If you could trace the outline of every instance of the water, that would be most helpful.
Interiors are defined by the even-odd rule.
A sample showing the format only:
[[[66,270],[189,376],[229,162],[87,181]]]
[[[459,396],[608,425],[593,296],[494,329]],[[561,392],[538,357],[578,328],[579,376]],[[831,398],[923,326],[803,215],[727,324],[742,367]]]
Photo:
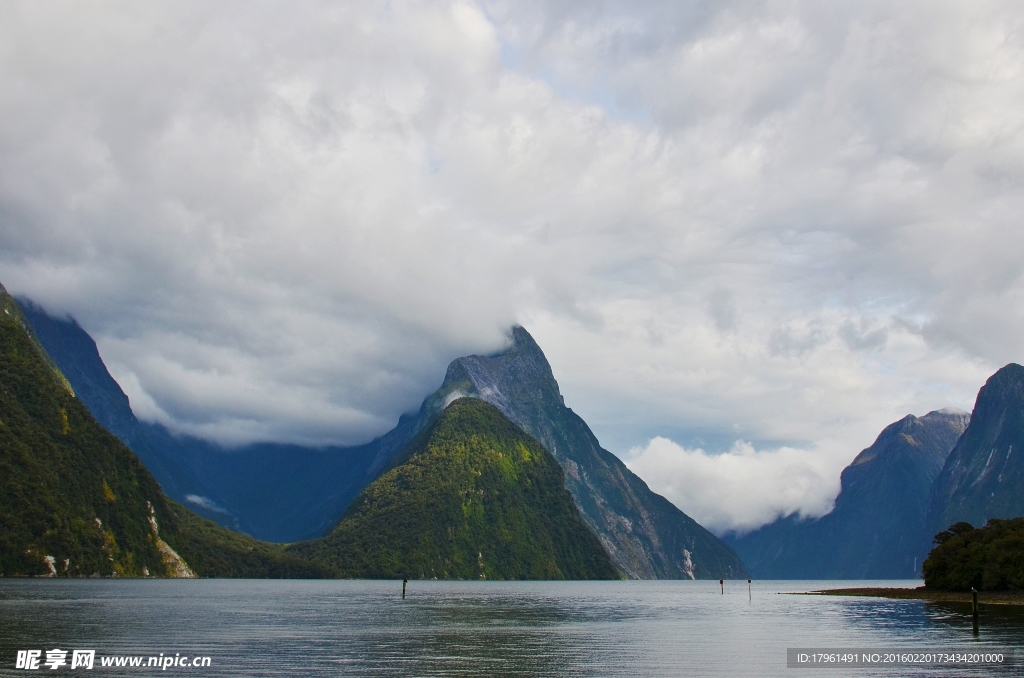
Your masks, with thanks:
[[[969,606],[893,600],[785,595],[789,592],[862,585],[866,582],[755,582],[749,599],[746,582],[727,582],[722,596],[717,582],[410,582],[408,599],[401,600],[401,582],[352,581],[182,580],[0,580],[0,676],[34,675],[14,668],[17,649],[51,649],[94,649],[103,655],[210,656],[209,668],[169,667],[164,675],[243,676],[677,676],[741,676],[1018,675],[1019,669],[877,668],[822,670],[786,668],[786,647],[890,647],[969,650],[996,647],[1020,647],[1024,638],[1024,614],[1017,608],[983,609],[979,636],[973,636]],[[97,658],[93,676],[150,676],[159,668],[102,668]],[[50,671],[44,667],[37,675],[80,674],[82,669]],[[920,582],[870,582],[874,585],[916,586]]]

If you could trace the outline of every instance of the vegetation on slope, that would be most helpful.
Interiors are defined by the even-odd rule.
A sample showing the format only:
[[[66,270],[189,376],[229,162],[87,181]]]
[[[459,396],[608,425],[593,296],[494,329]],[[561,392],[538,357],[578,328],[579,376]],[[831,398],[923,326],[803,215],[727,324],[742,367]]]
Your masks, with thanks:
[[[95,422],[84,406],[76,399],[39,344],[33,341],[13,300],[0,287],[0,535],[0,575],[117,576],[185,576],[250,577],[323,576],[333,574],[329,569],[312,565],[274,545],[263,543],[225,530],[167,499],[152,476],[128,448]]]
[[[441,388],[426,400],[422,411],[428,414],[438,411],[454,396],[471,396],[489,402],[554,456],[565,472],[565,485],[573,497],[582,517],[608,551],[616,567],[632,579],[746,579],[749,574],[734,550],[649,487],[613,454],[603,448],[584,420],[565,405],[552,369],[540,347],[522,326],[512,328],[512,345],[504,351],[488,356],[470,355],[451,362]]]
[[[477,399],[462,398],[449,405],[433,424],[412,441],[398,464],[367,487],[350,506],[335,529],[323,539],[292,545],[288,551],[337,570],[345,577],[388,578],[494,579],[612,579],[620,577],[604,548],[583,522],[565,485],[561,468],[543,446],[516,427],[493,406]]]
[[[957,523],[935,536],[935,546],[923,566],[925,585],[930,589],[965,591],[974,588],[987,591],[1024,590],[1024,517],[1007,520],[991,519],[984,527],[976,529],[968,522]]]
[[[160,534],[182,557],[199,576],[230,578],[333,578],[337,574],[332,568],[312,563],[297,555],[287,553],[282,545],[259,541],[249,536],[231,531],[194,513],[176,502],[166,500],[167,529],[161,526]]]

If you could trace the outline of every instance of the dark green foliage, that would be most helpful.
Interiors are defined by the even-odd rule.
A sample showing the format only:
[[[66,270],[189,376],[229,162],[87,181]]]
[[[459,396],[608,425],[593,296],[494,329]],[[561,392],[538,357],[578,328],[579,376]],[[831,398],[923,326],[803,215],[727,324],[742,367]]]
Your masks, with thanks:
[[[313,448],[287,444],[253,443],[229,452],[212,443],[194,437],[173,435],[160,424],[139,421],[132,412],[127,396],[108,372],[91,337],[72,319],[52,316],[29,300],[18,300],[31,329],[97,422],[132,449],[160,484],[165,493],[194,512],[230,528],[272,542],[291,542],[315,538],[329,532],[353,498],[384,470],[390,457],[405,446],[421,427],[421,416],[403,416],[395,430],[362,446]],[[217,510],[188,501],[189,495],[204,497],[217,506]]]
[[[199,576],[265,577],[331,575],[331,570],[309,564],[275,546],[229,532],[166,499],[156,481],[127,447],[96,423],[28,332],[16,304],[0,286],[0,576],[41,576],[51,573],[46,557],[51,557],[57,574],[71,576],[163,576],[169,569],[158,547],[160,538],[176,550]],[[156,533],[150,521],[151,515],[160,528]]]
[[[256,540],[249,536],[230,531],[197,515],[179,504],[167,501],[166,526],[162,522],[160,534],[190,566],[195,572],[204,577],[243,578],[333,578],[337,574],[332,568],[312,563],[296,555],[286,553],[283,546]]]
[[[421,411],[428,418],[455,395],[471,396],[493,404],[518,427],[537,440],[551,453],[565,471],[565,485],[573,497],[584,521],[606,547],[617,568],[633,579],[692,579],[747,578],[747,570],[733,550],[666,499],[650,490],[646,483],[629,470],[619,458],[603,448],[584,420],[565,405],[545,354],[524,327],[513,327],[510,348],[490,356],[466,356],[450,363],[443,386],[426,400]]]
[[[475,399],[462,398],[449,405],[430,427],[410,443],[400,463],[367,487],[353,502],[334,531],[322,539],[294,545],[288,550],[338,570],[345,577],[388,578],[493,579],[615,579],[619,576],[603,547],[582,521],[567,489],[559,463],[535,440],[521,431],[492,405]]]
[[[1024,590],[1024,518],[1015,518],[1010,520],[990,519],[984,528],[976,529],[968,523],[960,522],[935,536],[936,545],[925,562],[923,568],[926,587],[942,590],[964,591],[973,588],[986,591],[1013,590]]]
[[[94,423],[84,408],[59,382],[21,326],[7,314],[0,316],[0,505],[0,569],[5,574],[37,575],[49,572],[44,556],[55,557],[57,571],[62,574],[137,575],[145,568],[153,572],[163,572],[162,562],[149,529],[147,498],[160,496],[159,487],[130,451]]]

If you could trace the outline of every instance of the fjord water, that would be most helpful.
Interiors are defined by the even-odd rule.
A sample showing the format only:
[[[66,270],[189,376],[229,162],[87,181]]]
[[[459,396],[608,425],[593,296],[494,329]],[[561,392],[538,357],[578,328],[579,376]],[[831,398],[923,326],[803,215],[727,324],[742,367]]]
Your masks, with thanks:
[[[1001,673],[990,669],[787,669],[786,647],[876,647],[973,651],[994,647],[1020,647],[1024,638],[1024,614],[1016,609],[983,608],[979,635],[974,637],[968,606],[934,604],[915,601],[787,595],[792,592],[861,585],[866,582],[755,581],[749,598],[746,581],[726,581],[723,596],[716,581],[528,582],[469,582],[409,581],[408,598],[401,599],[401,581],[161,580],[0,580],[0,676],[29,675],[14,668],[17,649],[94,649],[101,655],[163,655],[211,656],[210,668],[168,668],[165,675],[244,676],[627,676],[982,675]],[[151,674],[158,669],[101,668],[97,660],[95,676]],[[916,586],[918,582],[870,582],[882,586]],[[1020,669],[1008,667],[1001,672],[1015,675]]]

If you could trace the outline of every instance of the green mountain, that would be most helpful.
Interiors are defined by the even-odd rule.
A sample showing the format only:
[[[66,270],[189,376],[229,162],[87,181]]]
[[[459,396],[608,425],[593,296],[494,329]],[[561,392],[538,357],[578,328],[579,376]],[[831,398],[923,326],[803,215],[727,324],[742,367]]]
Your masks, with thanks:
[[[269,542],[292,542],[320,537],[330,531],[358,493],[388,467],[391,457],[404,448],[425,423],[416,415],[403,416],[392,431],[368,443],[353,447],[309,447],[291,444],[255,443],[229,450],[207,441],[185,435],[175,435],[159,423],[139,421],[132,411],[128,398],[107,370],[93,340],[73,318],[53,316],[27,298],[17,299],[32,332],[49,354],[97,422],[131,448],[159,482],[164,493],[196,513],[232,529]]]
[[[561,467],[542,445],[515,426],[496,407],[476,399],[464,398],[452,401],[400,455],[396,465],[363,490],[346,511],[337,527],[323,539],[292,545],[288,551],[337,570],[345,577],[372,578],[508,579],[614,579],[620,577],[604,548],[583,522],[565,486]]]
[[[209,576],[232,577],[326,576],[333,572],[284,552],[282,548],[227,531],[167,499],[155,480],[130,449],[96,423],[32,334],[17,304],[0,285],[0,565],[0,576]]]
[[[992,518],[1006,519],[1024,516],[1024,366],[1012,363],[998,370],[979,391],[969,425],[948,457],[931,490],[928,507],[929,534],[933,534],[957,522],[966,522],[980,526]]]
[[[979,590],[1024,590],[1024,517],[1010,520],[991,519],[983,528],[976,529],[968,522],[959,522],[935,536],[935,546],[923,566],[925,585],[929,588],[944,590],[968,590],[973,587]]]
[[[930,489],[945,460],[968,424],[969,416],[958,410],[939,410],[920,417],[910,415],[886,427],[871,446],[862,451],[842,473],[840,493],[831,512],[821,518],[800,520],[796,515],[788,516],[730,541],[754,575],[760,579],[894,579],[917,577],[927,552],[926,507]]]
[[[328,533],[357,494],[391,465],[393,459],[455,396],[466,395],[490,402],[555,456],[566,472],[565,481],[586,523],[597,534],[620,570],[632,578],[744,578],[747,571],[731,549],[636,477],[617,457],[603,449],[585,422],[564,404],[546,357],[523,327],[512,328],[512,346],[492,356],[466,356],[452,361],[442,387],[424,401],[419,411],[402,416],[393,431],[358,447],[313,449],[294,445],[252,444],[229,453],[208,442],[172,434],[158,424],[137,421],[123,392],[107,371],[90,336],[70,318],[53,317],[28,300],[23,300],[25,313],[33,329],[93,416],[137,453],[168,494],[208,518],[262,539],[280,542],[307,540]]]
[[[644,481],[631,472],[619,458],[603,448],[584,420],[565,405],[548,361],[539,346],[523,327],[513,327],[510,347],[490,356],[473,355],[457,359],[449,365],[443,385],[425,401],[417,417],[425,422],[455,398],[467,396],[491,403],[516,425],[543,445],[565,470],[565,486],[571,494],[584,521],[599,538],[619,570],[633,579],[692,579],[747,578],[746,568],[733,550],[666,499],[652,491]]]

